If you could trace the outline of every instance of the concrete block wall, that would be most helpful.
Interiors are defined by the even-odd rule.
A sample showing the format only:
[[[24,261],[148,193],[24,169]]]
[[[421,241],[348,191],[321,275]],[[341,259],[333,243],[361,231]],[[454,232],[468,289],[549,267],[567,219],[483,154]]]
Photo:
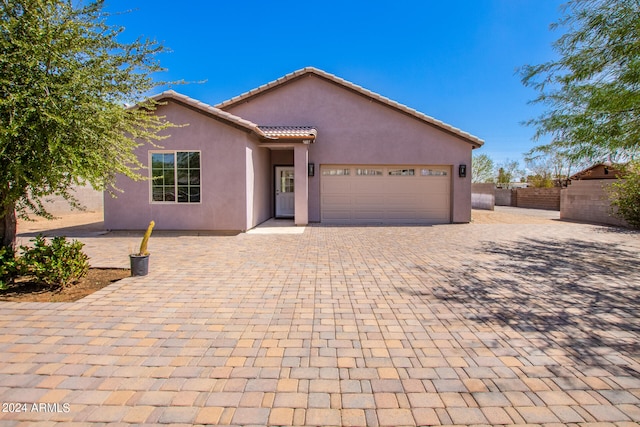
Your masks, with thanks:
[[[491,183],[472,183],[472,208],[475,209],[490,210],[494,210],[495,202],[495,185]]]
[[[610,209],[610,201],[607,193],[606,188],[611,185],[612,180],[573,180],[569,186],[561,191],[561,202],[560,219],[581,221],[621,226],[627,226],[626,222],[612,215]]]
[[[104,202],[104,196],[102,191],[98,191],[89,186],[74,186],[70,191],[73,196],[86,208],[86,212],[99,212],[103,210]],[[79,213],[79,210],[73,210],[66,200],[60,196],[51,195],[53,196],[48,196],[43,199],[43,205],[50,214],[54,215],[58,215],[70,213]]]
[[[517,200],[516,207],[526,208],[552,210],[560,211],[560,188],[516,188]]]
[[[515,206],[515,193],[512,189],[508,189],[496,188],[495,191],[495,205],[500,206]]]

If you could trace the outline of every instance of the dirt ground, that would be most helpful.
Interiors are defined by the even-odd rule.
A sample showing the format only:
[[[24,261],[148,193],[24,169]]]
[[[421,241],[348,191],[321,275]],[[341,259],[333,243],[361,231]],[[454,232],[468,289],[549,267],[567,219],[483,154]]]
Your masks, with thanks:
[[[6,290],[0,290],[0,301],[39,302],[69,302],[76,301],[101,289],[116,281],[130,276],[130,270],[126,269],[90,269],[87,275],[76,284],[54,289],[31,282],[26,278],[20,278]]]
[[[497,206],[494,211],[484,210],[472,210],[472,223],[477,224],[540,224],[549,223],[554,219],[559,219],[559,213],[554,211],[543,211],[518,208],[505,208]]]
[[[103,220],[103,214],[100,210],[99,212],[75,212],[59,216],[54,219],[50,220],[40,217],[34,217],[29,220],[18,220],[17,228],[18,236],[22,234],[30,234],[54,230],[57,231],[81,231],[85,233],[104,231]]]

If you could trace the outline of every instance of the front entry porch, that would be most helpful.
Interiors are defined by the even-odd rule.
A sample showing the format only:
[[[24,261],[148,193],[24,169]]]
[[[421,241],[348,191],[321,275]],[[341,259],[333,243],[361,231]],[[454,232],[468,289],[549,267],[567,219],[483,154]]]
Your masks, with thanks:
[[[309,145],[304,143],[289,144],[283,147],[282,143],[264,145],[271,149],[271,162],[273,174],[273,214],[275,219],[292,218],[295,225],[303,226],[308,224],[308,149]]]

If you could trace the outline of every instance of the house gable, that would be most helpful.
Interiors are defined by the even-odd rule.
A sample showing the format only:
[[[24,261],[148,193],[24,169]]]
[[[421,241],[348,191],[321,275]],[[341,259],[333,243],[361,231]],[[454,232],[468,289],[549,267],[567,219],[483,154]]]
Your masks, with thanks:
[[[311,73],[300,78],[291,80],[259,95],[227,107],[230,113],[264,125],[276,125],[283,122],[312,124],[317,130],[317,142],[310,149],[310,160],[319,163],[381,163],[392,164],[411,163],[417,158],[429,158],[432,164],[450,164],[469,157],[473,146],[465,139],[447,130],[409,115],[405,112],[373,100],[315,74]]]
[[[466,141],[474,148],[478,148],[485,144],[483,140],[479,138],[416,110],[341,78],[313,67],[307,67],[286,75],[278,79],[216,105],[216,108],[226,111],[234,111],[238,106],[252,101],[259,97],[280,89],[282,87],[307,77],[313,76],[317,78],[322,79],[343,89],[354,93],[365,98],[371,102],[375,102],[421,121],[426,124],[434,127],[444,132],[449,133]]]

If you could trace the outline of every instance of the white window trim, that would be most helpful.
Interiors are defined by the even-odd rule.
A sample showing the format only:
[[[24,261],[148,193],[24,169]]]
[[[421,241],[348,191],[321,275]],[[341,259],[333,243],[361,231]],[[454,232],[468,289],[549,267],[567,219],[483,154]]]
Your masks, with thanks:
[[[203,185],[202,174],[203,169],[202,154],[201,150],[180,149],[176,150],[148,150],[149,192],[149,204],[158,205],[197,205],[202,204],[202,189]],[[196,202],[178,202],[177,197],[177,172],[178,168],[174,166],[174,181],[176,189],[176,201],[153,201],[153,173],[152,154],[164,154],[173,153],[177,162],[177,152],[195,152],[199,153],[200,165],[200,201]]]

